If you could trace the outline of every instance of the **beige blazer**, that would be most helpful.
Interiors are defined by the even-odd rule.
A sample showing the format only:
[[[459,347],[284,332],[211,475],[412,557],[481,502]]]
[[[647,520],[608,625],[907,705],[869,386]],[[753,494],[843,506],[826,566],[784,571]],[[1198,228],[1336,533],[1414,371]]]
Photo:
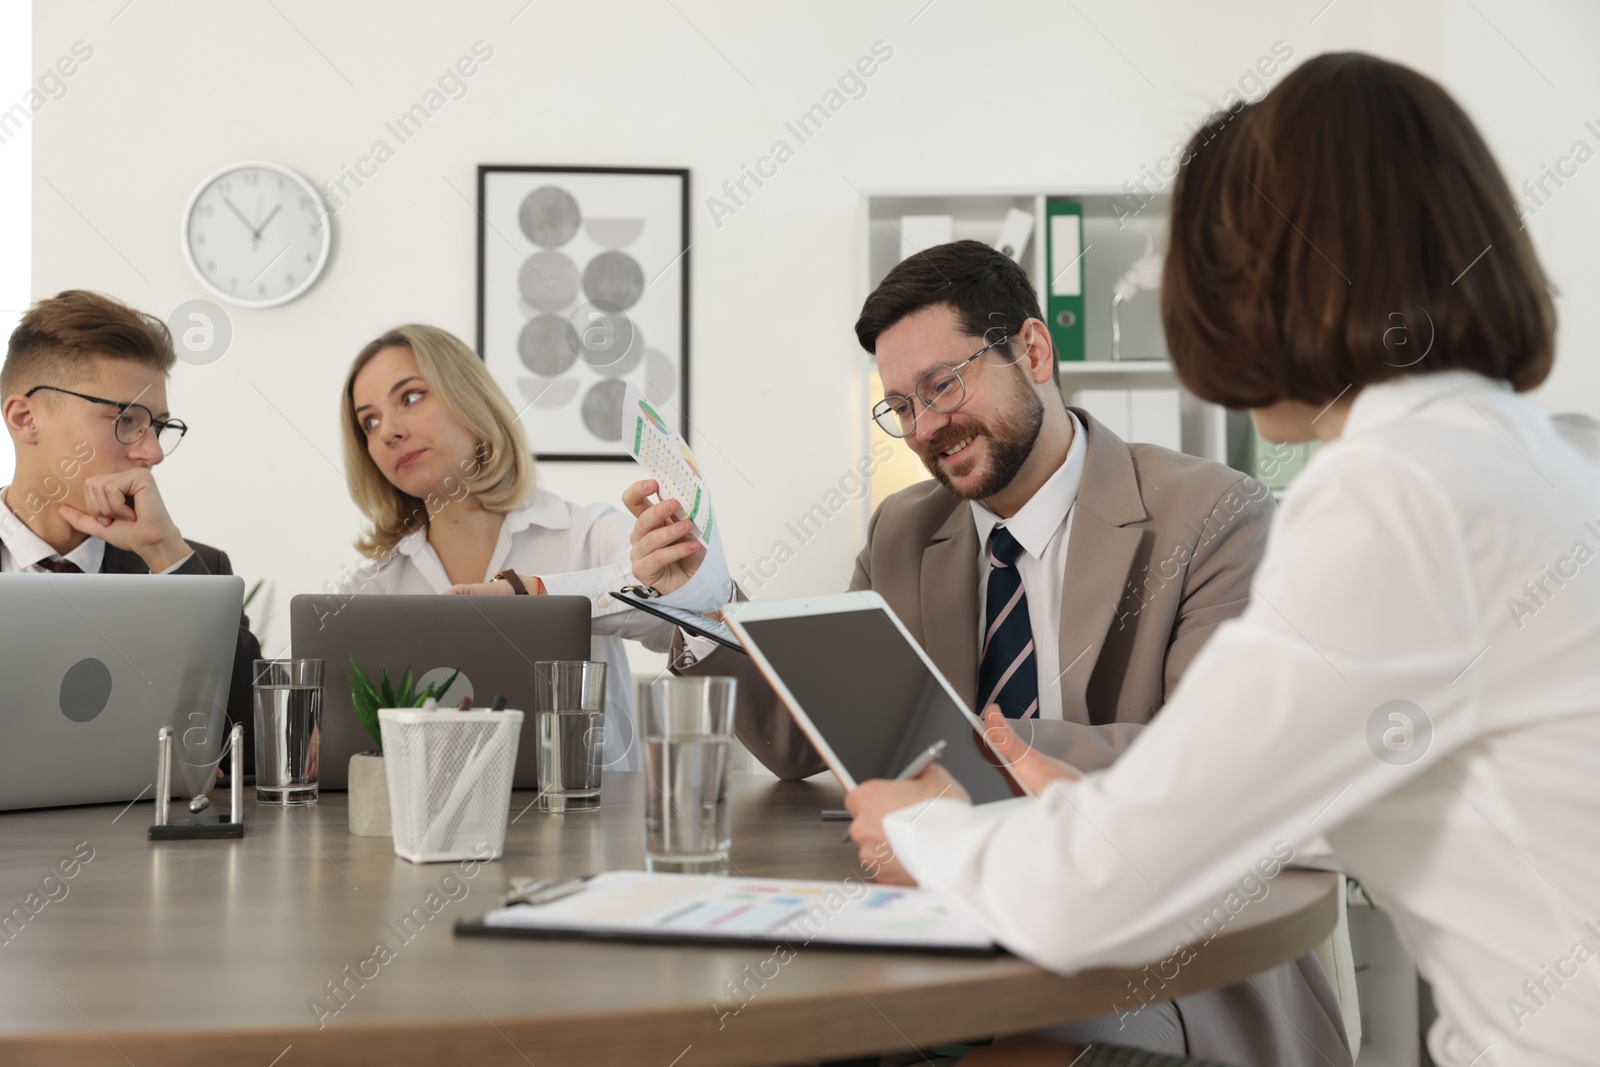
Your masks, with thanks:
[[[1125,443],[1081,409],[1072,409],[1087,430],[1085,463],[1070,530],[1059,638],[1063,721],[1029,721],[1037,747],[1086,771],[1107,766],[1155,715],[1213,628],[1243,611],[1249,594],[1249,579],[1264,547],[1273,504],[1266,487],[1226,466],[1151,445]],[[978,596],[979,544],[970,508],[930,480],[896,493],[876,509],[849,588],[879,592],[969,705],[976,701],[980,615]],[[720,647],[684,672],[733,675],[739,679],[735,732],[756,757],[782,779],[803,778],[826,766],[747,656]]]
[[[1250,579],[1264,548],[1274,504],[1266,487],[1229,467],[1151,445],[1125,443],[1080,408],[1073,410],[1087,430],[1085,464],[1069,535],[1059,640],[1063,721],[1027,721],[1039,749],[1087,771],[1108,766],[1157,713],[1213,629],[1242,612],[1250,595]],[[969,705],[976,701],[979,626],[977,534],[969,506],[931,480],[890,496],[875,512],[849,588],[880,593]],[[1187,1053],[1251,1067],[1348,1067],[1353,1061],[1337,1000],[1316,957],[1309,954],[1234,986],[1171,1001]],[[735,730],[741,741],[781,779],[803,778],[826,766],[748,656],[720,647],[681,673],[732,675],[738,679]],[[1080,1040],[1115,1040],[1120,1018],[1083,1032]],[[1126,1011],[1140,1002],[1130,997],[1107,1012]],[[673,663],[682,663],[681,632],[674,642]]]

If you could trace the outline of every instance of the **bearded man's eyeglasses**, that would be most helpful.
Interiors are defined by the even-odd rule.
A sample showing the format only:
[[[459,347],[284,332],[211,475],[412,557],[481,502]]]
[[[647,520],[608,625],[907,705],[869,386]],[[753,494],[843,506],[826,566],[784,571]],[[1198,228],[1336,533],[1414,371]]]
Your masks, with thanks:
[[[917,416],[916,403],[920,402],[925,408],[941,413],[951,413],[964,403],[967,393],[961,370],[998,346],[1006,344],[1010,334],[1006,334],[959,363],[952,365],[936,365],[919,377],[910,396],[887,395],[872,408],[872,416],[882,430],[895,438],[906,438],[913,432]]]

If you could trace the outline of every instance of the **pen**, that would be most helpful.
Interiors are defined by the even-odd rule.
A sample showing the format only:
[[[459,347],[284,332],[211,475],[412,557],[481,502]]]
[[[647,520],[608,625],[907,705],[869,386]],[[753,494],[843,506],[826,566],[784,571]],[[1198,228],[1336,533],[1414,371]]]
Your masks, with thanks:
[[[907,780],[916,777],[930,765],[938,759],[947,745],[946,741],[942,739],[935,742],[920,754],[897,776],[896,780]]]
[[[507,698],[502,694],[495,697],[490,710],[497,712],[504,711],[507,704]]]
[[[896,781],[907,780],[917,777],[929,766],[938,759],[947,745],[946,741],[942,739],[935,742],[922,752],[903,770],[896,777]],[[848,828],[841,838],[841,843],[848,841],[850,832]]]

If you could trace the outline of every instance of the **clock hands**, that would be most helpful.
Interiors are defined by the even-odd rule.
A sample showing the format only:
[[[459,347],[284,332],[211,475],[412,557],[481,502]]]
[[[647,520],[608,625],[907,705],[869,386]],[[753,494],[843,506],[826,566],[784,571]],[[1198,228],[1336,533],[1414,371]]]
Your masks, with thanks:
[[[236,216],[246,228],[251,230],[253,235],[255,234],[255,229],[242,213],[232,202],[228,197],[224,196],[222,198],[224,202]]]
[[[292,246],[286,244],[273,259],[267,263],[255,277],[251,279],[250,284],[253,285],[257,283],[263,275],[287,253]]]
[[[257,246],[261,240],[262,232],[282,207],[281,203],[277,204],[262,222],[258,225],[252,225],[228,197],[222,197],[224,202],[246,228],[251,230],[252,243]]]
[[[259,241],[262,232],[281,208],[281,203],[275,206],[254,232],[255,239]]]

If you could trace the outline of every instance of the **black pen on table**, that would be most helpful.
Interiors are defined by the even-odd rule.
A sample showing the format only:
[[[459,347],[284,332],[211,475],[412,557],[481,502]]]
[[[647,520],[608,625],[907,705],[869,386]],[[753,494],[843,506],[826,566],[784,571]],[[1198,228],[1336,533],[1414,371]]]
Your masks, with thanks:
[[[940,757],[948,742],[942,739],[935,742],[922,752],[903,770],[896,776],[895,780],[900,781],[915,778]],[[851,830],[847,829],[841,838],[841,843],[849,841]]]

